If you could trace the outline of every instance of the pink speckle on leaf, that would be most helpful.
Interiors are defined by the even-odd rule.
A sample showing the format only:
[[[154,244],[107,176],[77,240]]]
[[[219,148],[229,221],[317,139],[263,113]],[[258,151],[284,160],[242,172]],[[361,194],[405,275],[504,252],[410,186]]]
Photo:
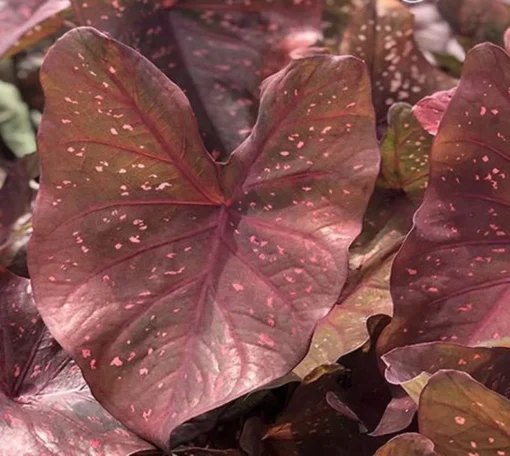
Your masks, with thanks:
[[[233,287],[235,291],[240,292],[244,290],[244,286],[240,284],[236,283],[233,283],[232,286]]]
[[[258,338],[258,343],[263,346],[274,347],[275,343],[273,339],[268,336],[267,334],[263,333],[261,333]]]
[[[117,356],[118,357],[113,358],[111,362],[110,363],[111,366],[115,366],[119,367],[123,365],[123,363],[121,359]]]
[[[459,425],[464,425],[466,423],[466,419],[464,417],[460,416],[456,416],[455,418],[455,422]]]

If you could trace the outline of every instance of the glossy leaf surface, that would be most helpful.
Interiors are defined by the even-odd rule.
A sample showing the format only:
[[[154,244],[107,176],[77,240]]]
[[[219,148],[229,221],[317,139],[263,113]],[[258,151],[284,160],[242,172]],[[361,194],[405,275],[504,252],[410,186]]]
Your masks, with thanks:
[[[415,433],[405,433],[394,438],[376,452],[374,456],[440,456],[434,450],[434,443],[422,435]]]
[[[7,54],[14,53],[48,36],[60,28],[63,22],[63,12],[70,7],[70,0],[5,0],[0,3],[0,23],[3,25],[0,33],[0,56],[5,57]]]
[[[89,392],[78,367],[51,336],[39,315],[33,301],[29,282],[0,268],[0,368],[0,455],[36,455],[53,456],[66,454],[80,456],[126,456],[137,450],[148,449],[152,446],[128,432],[101,407]]]
[[[421,396],[419,410],[419,424],[420,432],[434,442],[437,452],[443,456],[457,456],[461,454],[477,454],[481,456],[503,456],[510,451],[510,436],[506,426],[510,419],[510,402],[502,396],[491,391],[471,378],[468,374],[456,371],[447,370],[438,372],[430,379]]]
[[[394,320],[381,337],[381,354],[395,347],[433,341],[455,342],[465,345],[477,345],[487,341],[495,341],[510,336],[509,320],[506,316],[506,304],[509,291],[509,225],[510,217],[508,213],[510,188],[508,184],[510,149],[508,138],[510,111],[510,57],[500,48],[489,44],[478,46],[469,53],[460,85],[444,117],[432,151],[432,170],[423,205],[415,216],[415,227],[406,240],[394,263],[391,284],[395,309]]]
[[[320,37],[321,2],[317,0],[306,0],[297,2],[292,0],[255,0],[248,2],[241,0],[228,1],[220,0],[180,0],[170,9],[165,9],[165,1],[125,0],[73,0],[76,14],[82,25],[90,25],[107,32],[120,41],[138,50],[149,59],[186,93],[197,117],[202,137],[209,151],[216,157],[226,158],[249,134],[254,124],[257,113],[261,80],[280,69],[288,62],[290,52],[299,47],[313,45]]]
[[[373,95],[378,121],[385,122],[388,109],[396,102],[406,102],[414,104],[425,96],[437,91],[451,88],[455,84],[454,80],[444,74],[429,63],[422,54],[414,40],[414,17],[406,6],[398,0],[353,0],[349,24],[343,35],[339,50],[341,54],[352,54],[365,60],[371,75]]]
[[[259,118],[252,134],[236,151],[227,165],[215,163],[202,145],[192,111],[183,93],[151,64],[134,51],[87,27],[70,31],[48,54],[41,74],[48,102],[39,137],[42,177],[29,260],[38,306],[56,338],[77,360],[96,397],[117,417],[144,437],[165,446],[174,427],[288,373],[305,354],[316,321],[326,315],[338,298],[347,274],[347,249],[360,230],[362,216],[377,173],[378,157],[368,79],[363,63],[351,57],[320,56],[298,60],[264,82]]]

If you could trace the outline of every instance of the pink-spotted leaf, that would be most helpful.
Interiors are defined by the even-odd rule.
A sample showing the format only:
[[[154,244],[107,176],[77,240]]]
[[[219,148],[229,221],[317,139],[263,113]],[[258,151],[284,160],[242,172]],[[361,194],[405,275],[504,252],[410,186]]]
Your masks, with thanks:
[[[293,371],[296,376],[303,379],[315,368],[335,362],[341,357],[363,346],[369,339],[367,322],[370,317],[378,314],[391,315],[393,308],[389,285],[390,272],[393,259],[405,236],[412,226],[412,217],[416,207],[404,197],[391,191],[379,188],[373,193],[365,214],[362,233],[353,243],[349,251],[349,273],[347,282],[338,301],[330,313],[318,323],[307,355]]]
[[[510,433],[507,427],[510,417],[510,401],[504,397],[490,390],[476,381],[466,373],[453,370],[442,370],[431,377],[421,394],[418,415],[420,433],[427,437],[433,442],[438,453],[443,456],[473,455],[484,456],[504,456],[510,453]]]
[[[30,45],[34,44],[58,30],[63,24],[65,11],[70,7],[70,0],[5,0],[0,3],[0,22],[2,26],[0,33],[0,56],[4,57],[17,52]]]
[[[5,455],[35,455],[54,456],[61,455],[86,456],[127,456],[138,450],[147,450],[153,447],[126,430],[102,408],[90,393],[78,367],[50,335],[34,304],[29,280],[18,277],[5,270],[0,270],[0,454]]]
[[[410,199],[418,202],[422,200],[424,189],[426,188],[429,172],[429,156],[433,137],[425,131],[413,114],[411,105],[404,103],[396,103],[388,110],[388,129],[381,141],[381,153],[382,157],[381,176],[378,182],[378,186],[390,188],[396,190],[403,190]]]
[[[455,84],[454,80],[430,64],[424,57],[414,39],[414,16],[400,0],[351,0],[350,19],[339,46],[340,53],[354,55],[365,60],[370,71],[374,103],[378,121],[384,123],[388,109],[396,102],[415,103],[425,96],[440,90],[449,89]]]
[[[77,16],[82,25],[91,25],[139,51],[151,61],[185,92],[197,117],[202,137],[208,150],[217,158],[225,159],[249,134],[254,124],[258,108],[261,81],[267,76],[281,69],[287,62],[292,51],[303,46],[313,45],[320,37],[321,2],[317,0],[254,0],[247,2],[243,0],[209,0],[203,1],[181,0],[167,10],[164,1],[126,0],[72,0]]]
[[[228,164],[215,163],[201,142],[194,116],[185,95],[142,55],[89,27],[69,31],[49,52],[41,73],[47,104],[39,135],[42,175],[29,260],[38,307],[55,337],[77,360],[95,396],[111,412],[139,434],[165,447],[175,426],[287,374],[303,358],[317,320],[326,315],[338,298],[347,274],[347,249],[357,234],[378,169],[378,154],[368,80],[363,63],[352,57],[319,56],[297,60],[264,82],[259,117],[252,133],[233,154]]]
[[[431,155],[431,173],[423,204],[415,217],[415,226],[396,258],[393,266],[391,284],[394,307],[394,319],[379,340],[382,354],[395,347],[424,342],[440,341],[471,345],[478,345],[510,336],[510,326],[506,311],[510,280],[509,271],[510,217],[509,213],[510,139],[508,133],[510,126],[510,57],[500,48],[490,44],[478,45],[469,53],[460,84],[442,121]]]

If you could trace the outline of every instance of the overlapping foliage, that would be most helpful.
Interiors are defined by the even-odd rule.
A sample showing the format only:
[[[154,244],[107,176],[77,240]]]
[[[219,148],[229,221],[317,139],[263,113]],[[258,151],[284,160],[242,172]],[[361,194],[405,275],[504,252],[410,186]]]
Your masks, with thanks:
[[[30,280],[0,270],[0,355],[3,383],[0,404],[1,453],[103,455],[153,454],[261,456],[327,454],[366,456],[409,455],[414,456],[503,455],[509,452],[508,422],[510,389],[508,370],[509,177],[510,57],[502,47],[510,22],[509,7],[498,0],[437,1],[437,8],[468,52],[459,82],[420,50],[413,37],[413,9],[396,0],[234,0],[178,1],[76,0],[72,2],[76,25],[47,52],[41,74],[46,106],[38,136],[41,176],[28,259]],[[23,6],[6,1],[0,16],[9,18],[10,34],[0,36],[1,51],[10,55],[65,26],[70,28],[68,2],[24,2]],[[2,162],[0,178],[0,227],[4,247],[16,242],[12,224],[28,209],[31,196],[26,162]],[[12,263],[0,249],[0,260],[16,272],[26,270],[22,254]],[[325,24],[326,41],[319,41]]]

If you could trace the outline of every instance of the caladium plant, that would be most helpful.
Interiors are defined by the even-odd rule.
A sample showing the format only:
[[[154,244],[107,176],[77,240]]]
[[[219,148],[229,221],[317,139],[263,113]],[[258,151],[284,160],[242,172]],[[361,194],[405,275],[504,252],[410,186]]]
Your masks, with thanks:
[[[305,353],[315,322],[329,311],[340,292],[347,275],[347,249],[360,230],[361,221],[378,169],[378,156],[368,78],[364,65],[355,58],[322,56],[300,59],[264,82],[258,120],[251,135],[238,147],[227,164],[215,163],[204,148],[186,96],[148,61],[132,50],[89,27],[70,31],[48,53],[41,73],[48,109],[39,132],[42,177],[29,262],[39,310],[58,341],[76,358],[95,396],[116,416],[141,435],[165,447],[174,428],[186,420],[222,404],[288,373]]]
[[[29,255],[30,282],[2,271],[0,359],[4,362],[0,453],[4,454],[147,454],[144,450],[183,455],[308,456],[323,452],[334,455],[501,455],[508,451],[508,435],[501,426],[508,414],[506,200],[509,57],[502,49],[487,44],[470,51],[460,83],[424,57],[413,39],[413,12],[397,0],[327,0],[327,42],[331,55],[323,48],[308,48],[321,34],[321,0],[72,0],[76,23],[83,26],[68,33],[47,53],[41,76],[47,104],[37,140],[42,170]],[[475,17],[484,25],[462,33],[479,42],[485,36],[501,44],[508,20],[492,13]],[[472,23],[464,5],[484,3],[437,1],[447,21],[462,11],[463,27]],[[10,226],[18,196],[5,179],[2,223]],[[4,249],[0,262],[26,275],[25,263],[6,261]],[[23,2],[29,23],[35,2]],[[34,287],[37,311],[33,306],[28,284]],[[490,11],[507,11],[492,2]]]

